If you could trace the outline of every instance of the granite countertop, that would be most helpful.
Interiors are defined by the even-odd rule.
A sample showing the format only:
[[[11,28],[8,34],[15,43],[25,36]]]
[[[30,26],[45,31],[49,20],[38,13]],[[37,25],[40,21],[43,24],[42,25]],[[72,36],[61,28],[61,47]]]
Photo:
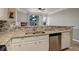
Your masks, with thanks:
[[[48,35],[53,33],[57,33],[61,32],[62,33],[63,32],[70,31],[72,30],[57,30],[47,31],[43,31],[46,33],[37,33],[33,34],[33,33],[28,34],[30,33],[24,34],[26,33],[20,30],[14,30],[16,31],[12,31],[4,33],[0,33],[0,45],[8,43],[6,42],[8,41],[12,38],[23,37],[30,37],[37,36],[41,35],[39,36],[44,35]]]
[[[53,30],[55,31],[51,30],[53,31],[41,31],[37,33],[33,33],[33,32],[25,34],[25,32],[19,31],[15,31],[13,36],[11,37],[22,37],[26,36],[27,37],[37,36],[41,35],[39,36],[44,35],[48,35],[54,33],[59,33],[60,31],[60,33],[68,31],[72,31],[70,30]]]

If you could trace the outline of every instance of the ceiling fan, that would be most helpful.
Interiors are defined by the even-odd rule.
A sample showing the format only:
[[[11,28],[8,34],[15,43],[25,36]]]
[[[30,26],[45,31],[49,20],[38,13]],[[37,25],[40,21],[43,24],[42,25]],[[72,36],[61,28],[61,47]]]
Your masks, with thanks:
[[[47,9],[44,8],[38,8],[38,10],[43,11]]]
[[[48,12],[47,9],[48,8],[38,8],[38,11],[44,13]]]

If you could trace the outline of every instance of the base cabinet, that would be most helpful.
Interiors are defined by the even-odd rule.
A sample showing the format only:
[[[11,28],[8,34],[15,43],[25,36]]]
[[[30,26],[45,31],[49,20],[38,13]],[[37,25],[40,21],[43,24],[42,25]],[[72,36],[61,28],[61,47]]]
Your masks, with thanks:
[[[49,45],[51,44],[48,44],[53,41],[51,41],[49,42],[49,35],[43,35],[39,36],[27,37],[20,38],[17,38],[13,39],[9,42],[7,46],[7,50],[12,51],[48,51],[50,46]],[[61,47],[60,48],[62,49],[69,48],[71,43],[71,32],[69,31],[65,31],[67,32],[63,32],[61,35],[61,41],[60,39],[61,43]],[[51,46],[57,46],[53,43],[59,42],[57,41],[54,42],[54,40]],[[51,39],[57,39],[53,37],[52,37]],[[54,49],[55,49],[55,48],[54,47]]]
[[[48,51],[49,49],[49,35],[42,35],[44,36],[39,36],[35,37],[37,36],[33,37],[26,37],[22,38],[12,39],[12,42],[11,40],[10,44],[7,45],[9,51]]]
[[[61,49],[69,48],[71,43],[71,32],[69,31],[67,32],[63,32],[62,34],[61,45]]]

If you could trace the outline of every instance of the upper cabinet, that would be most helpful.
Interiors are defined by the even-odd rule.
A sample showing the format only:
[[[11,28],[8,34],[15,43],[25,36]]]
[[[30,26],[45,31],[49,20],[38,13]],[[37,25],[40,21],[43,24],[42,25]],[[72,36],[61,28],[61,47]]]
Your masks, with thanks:
[[[0,20],[7,20],[8,18],[8,8],[0,8]]]

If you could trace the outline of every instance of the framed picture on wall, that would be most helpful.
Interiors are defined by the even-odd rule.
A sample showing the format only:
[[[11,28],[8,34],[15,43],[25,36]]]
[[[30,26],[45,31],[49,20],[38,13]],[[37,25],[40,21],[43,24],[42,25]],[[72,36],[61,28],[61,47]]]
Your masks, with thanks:
[[[10,18],[14,19],[15,17],[15,12],[9,12],[9,18]]]

